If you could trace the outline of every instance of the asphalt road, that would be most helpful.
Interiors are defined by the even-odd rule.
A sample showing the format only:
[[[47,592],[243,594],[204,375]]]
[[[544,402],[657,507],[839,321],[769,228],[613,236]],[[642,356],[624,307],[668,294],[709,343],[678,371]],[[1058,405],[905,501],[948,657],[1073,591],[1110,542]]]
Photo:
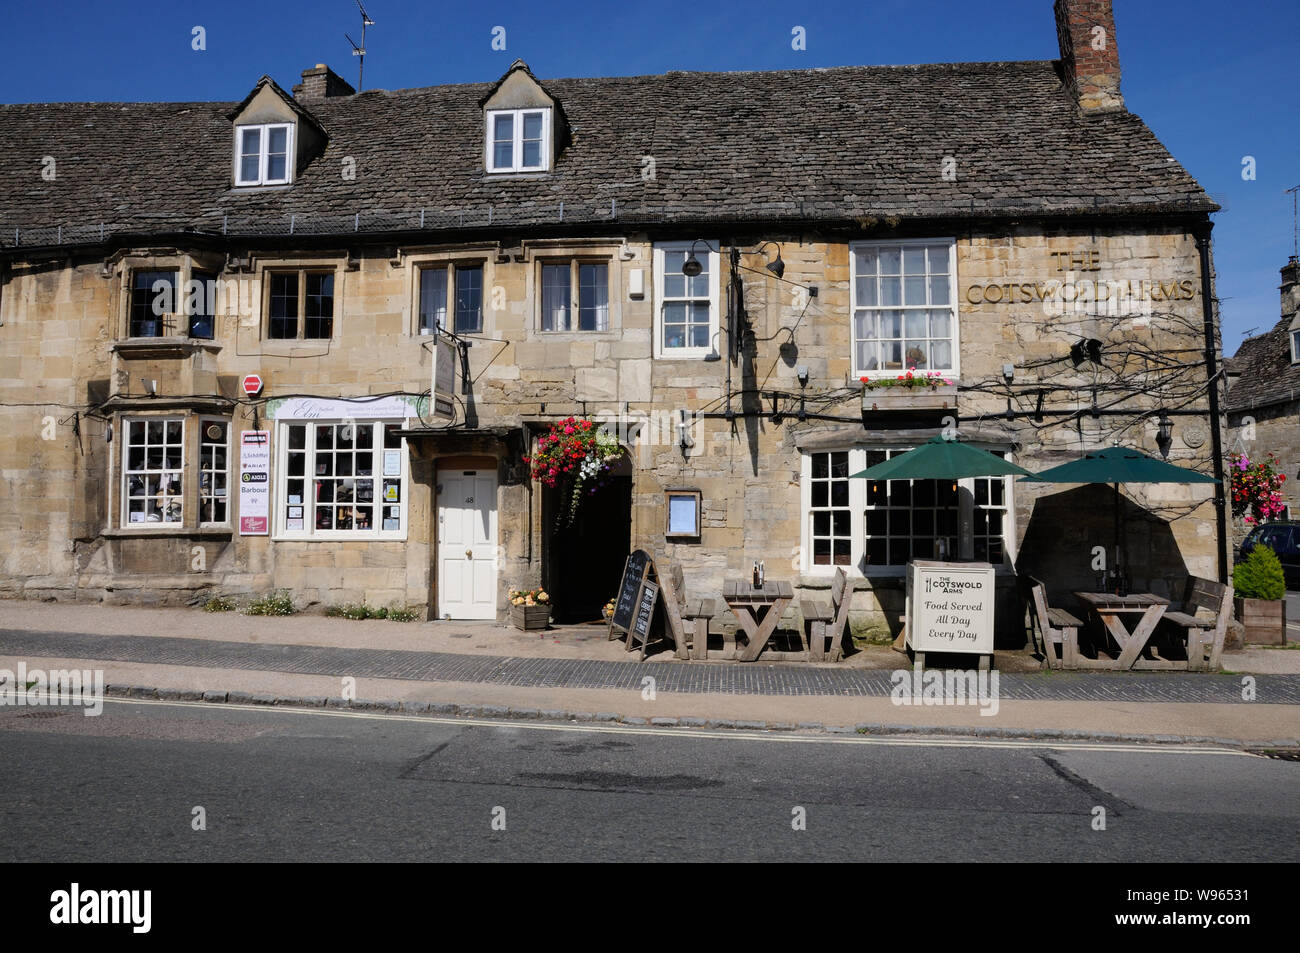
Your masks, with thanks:
[[[411,861],[603,860],[1300,861],[1300,840],[1278,832],[1296,828],[1300,763],[1196,749],[1131,749],[1118,746],[975,744],[777,734],[762,736],[614,727],[523,725],[110,700],[99,718],[68,710],[0,708],[0,861]],[[195,807],[202,807],[207,830],[194,830]],[[1105,830],[1094,830],[1098,807],[1105,810]],[[793,829],[801,807],[807,829]]]

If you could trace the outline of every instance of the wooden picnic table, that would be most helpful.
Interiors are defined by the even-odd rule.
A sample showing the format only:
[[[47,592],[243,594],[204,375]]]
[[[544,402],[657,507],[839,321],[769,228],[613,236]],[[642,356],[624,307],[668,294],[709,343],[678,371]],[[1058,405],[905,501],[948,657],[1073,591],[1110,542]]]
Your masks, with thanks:
[[[1121,649],[1119,657],[1113,660],[1078,658],[1077,663],[1080,668],[1139,669],[1167,669],[1186,668],[1188,663],[1165,660],[1147,660],[1140,657],[1169,605],[1169,599],[1150,593],[1134,593],[1123,596],[1102,592],[1078,591],[1073,594],[1099,617],[1105,628]],[[1125,626],[1124,618],[1137,619],[1131,629]]]
[[[756,589],[750,580],[729,580],[724,582],[722,597],[737,619],[747,639],[747,646],[738,659],[743,662],[751,662],[756,660],[773,633],[784,611],[794,597],[793,586],[787,581],[766,581],[762,587]]]

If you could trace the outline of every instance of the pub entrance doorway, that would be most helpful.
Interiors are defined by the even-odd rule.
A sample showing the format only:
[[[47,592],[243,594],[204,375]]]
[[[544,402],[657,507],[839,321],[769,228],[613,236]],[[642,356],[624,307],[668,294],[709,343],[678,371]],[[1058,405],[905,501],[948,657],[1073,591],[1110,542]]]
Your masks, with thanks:
[[[546,487],[543,491],[543,583],[553,602],[552,619],[557,624],[572,624],[602,620],[602,606],[616,594],[625,560],[631,548],[632,468],[625,452],[606,475],[604,484],[590,494],[584,493],[573,520],[566,519],[570,498],[563,489]]]

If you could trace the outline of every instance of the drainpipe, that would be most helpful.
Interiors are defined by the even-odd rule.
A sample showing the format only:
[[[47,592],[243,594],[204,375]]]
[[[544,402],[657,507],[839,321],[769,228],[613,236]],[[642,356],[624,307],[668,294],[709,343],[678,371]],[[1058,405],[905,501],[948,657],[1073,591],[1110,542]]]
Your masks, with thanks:
[[[1211,420],[1213,475],[1218,481],[1214,502],[1216,513],[1218,579],[1220,583],[1228,584],[1228,534],[1226,510],[1227,487],[1223,455],[1215,331],[1214,303],[1212,295],[1210,253],[1212,222],[1207,222],[1195,230],[1200,262],[1207,377],[1209,382],[1209,413]]]

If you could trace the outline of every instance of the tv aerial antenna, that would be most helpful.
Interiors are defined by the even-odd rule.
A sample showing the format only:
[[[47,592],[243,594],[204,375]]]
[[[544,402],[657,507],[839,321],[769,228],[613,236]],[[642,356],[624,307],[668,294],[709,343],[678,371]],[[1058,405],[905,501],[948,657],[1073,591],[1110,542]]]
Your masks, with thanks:
[[[353,49],[353,55],[360,57],[357,92],[361,92],[363,88],[364,66],[364,58],[366,54],[365,44],[366,28],[375,24],[366,11],[359,0],[355,0],[362,19],[361,34],[361,44],[359,45],[345,32],[345,36]]]
[[[1297,195],[1300,194],[1300,185],[1286,190],[1283,193],[1292,195],[1293,203],[1293,260],[1300,257],[1300,215],[1298,215]]]

